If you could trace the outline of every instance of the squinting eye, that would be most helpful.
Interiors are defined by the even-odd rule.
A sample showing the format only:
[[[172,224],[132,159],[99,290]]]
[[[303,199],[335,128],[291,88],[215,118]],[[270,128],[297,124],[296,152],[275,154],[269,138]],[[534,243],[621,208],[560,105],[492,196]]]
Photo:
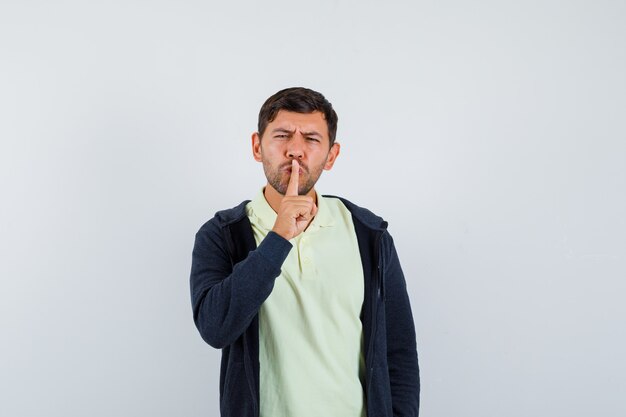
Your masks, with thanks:
[[[307,140],[312,141],[319,142],[319,140],[315,138],[309,137],[308,136]]]

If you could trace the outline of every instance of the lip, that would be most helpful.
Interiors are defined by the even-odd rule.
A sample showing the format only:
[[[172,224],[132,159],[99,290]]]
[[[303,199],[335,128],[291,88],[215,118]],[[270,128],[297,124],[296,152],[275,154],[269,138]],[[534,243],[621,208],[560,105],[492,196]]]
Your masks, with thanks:
[[[290,163],[289,165],[283,168],[283,172],[284,171],[288,173],[291,174],[292,171],[292,167]],[[304,172],[304,168],[303,170],[302,165],[299,169],[299,174],[303,174]]]

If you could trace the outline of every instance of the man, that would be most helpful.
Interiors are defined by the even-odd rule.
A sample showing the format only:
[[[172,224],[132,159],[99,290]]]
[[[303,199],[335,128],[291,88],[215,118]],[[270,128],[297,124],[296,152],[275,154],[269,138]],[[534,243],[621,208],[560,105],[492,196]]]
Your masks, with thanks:
[[[336,142],[337,116],[331,105],[320,93],[304,88],[290,88],[277,92],[264,103],[259,114],[258,131],[252,135],[252,156],[262,164],[268,182],[252,201],[246,201],[232,209],[220,211],[196,233],[190,281],[194,321],[203,339],[213,347],[222,349],[220,384],[220,408],[222,416],[299,417],[349,417],[418,416],[420,386],[414,327],[405,281],[391,236],[386,230],[387,223],[369,211],[341,198],[318,195],[314,187],[322,172],[332,168],[340,152],[340,145]]]

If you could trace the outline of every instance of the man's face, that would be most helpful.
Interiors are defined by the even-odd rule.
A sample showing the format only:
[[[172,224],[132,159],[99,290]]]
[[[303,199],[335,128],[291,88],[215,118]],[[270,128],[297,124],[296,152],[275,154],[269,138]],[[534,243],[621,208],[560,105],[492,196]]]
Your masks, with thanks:
[[[297,160],[300,166],[299,189],[299,195],[304,195],[313,189],[323,170],[330,170],[339,152],[339,144],[335,143],[329,149],[329,140],[327,124],[322,112],[304,113],[299,113],[280,110],[273,121],[268,124],[261,138],[257,132],[252,137],[253,155],[256,160],[263,163],[264,171],[269,185],[282,195],[286,192],[291,173],[292,159]]]

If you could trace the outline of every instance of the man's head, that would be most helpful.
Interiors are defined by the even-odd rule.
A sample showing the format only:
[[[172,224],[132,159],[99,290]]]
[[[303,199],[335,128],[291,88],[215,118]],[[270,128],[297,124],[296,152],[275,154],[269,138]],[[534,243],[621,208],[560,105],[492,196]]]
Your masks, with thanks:
[[[338,117],[330,102],[320,93],[313,90],[301,87],[293,87],[279,91],[267,99],[260,110],[258,120],[258,132],[262,139],[265,132],[267,125],[273,121],[280,110],[298,113],[312,113],[317,111],[322,113],[327,125],[329,141],[329,147],[334,144],[336,136]]]
[[[269,98],[263,105],[259,114],[259,130],[252,135],[253,157],[258,161],[263,163],[264,172],[273,192],[284,196],[291,174],[292,160],[298,161],[300,172],[298,191],[300,195],[309,194],[323,171],[331,169],[339,152],[340,146],[335,140],[337,125],[337,116],[331,105],[320,93],[304,88],[289,88],[278,92]]]

